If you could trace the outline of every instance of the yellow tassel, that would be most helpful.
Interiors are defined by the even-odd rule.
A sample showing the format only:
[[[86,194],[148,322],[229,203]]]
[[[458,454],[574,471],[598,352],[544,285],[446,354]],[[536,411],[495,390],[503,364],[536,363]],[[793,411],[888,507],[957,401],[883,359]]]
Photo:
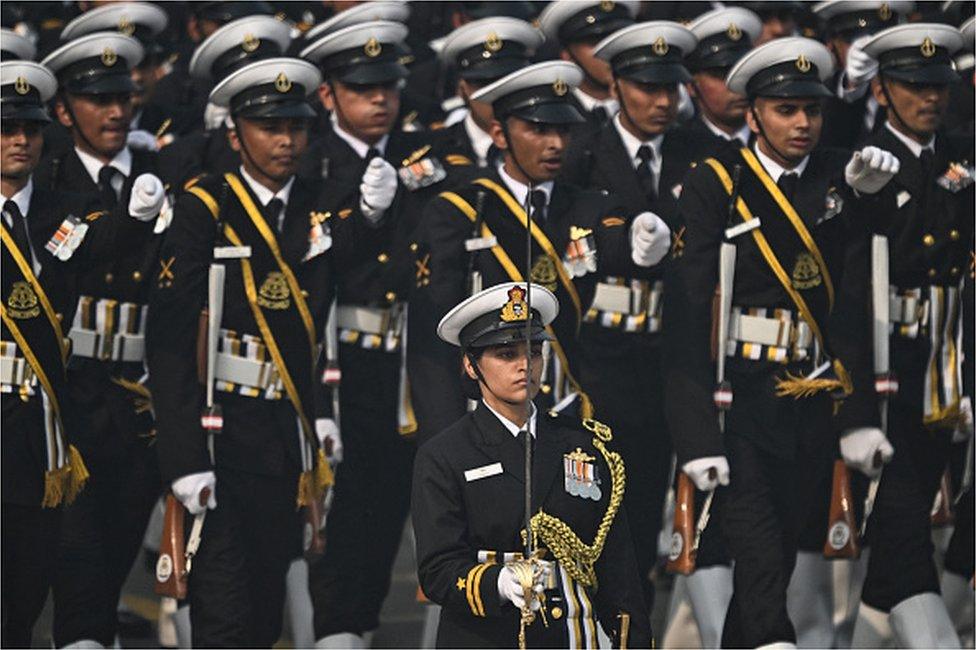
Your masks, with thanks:
[[[50,508],[57,507],[61,502],[63,498],[63,468],[59,468],[46,471],[44,479],[45,486],[42,504],[42,508]]]
[[[66,465],[63,469],[67,470],[63,479],[65,484],[63,489],[65,502],[71,504],[84,488],[90,475],[80,453],[75,446],[69,444],[68,457],[68,461]]]
[[[296,506],[299,508],[310,504],[313,498],[312,491],[313,473],[310,471],[303,471],[299,477],[298,488],[296,500]]]
[[[580,391],[581,409],[581,416],[585,419],[592,419],[594,415],[594,407],[592,402],[586,393]]]
[[[316,495],[320,496],[324,495],[325,491],[334,484],[335,481],[332,469],[323,449],[319,448],[317,455],[317,464],[315,470],[315,481]]]
[[[853,391],[853,384],[850,375],[842,363],[839,359],[833,359],[833,367],[836,377],[841,381],[841,389],[845,398],[851,395]]]
[[[853,388],[851,379],[843,364],[838,360],[833,360],[833,366],[836,377],[832,378],[819,378],[811,379],[790,373],[786,373],[785,377],[778,380],[776,386],[776,393],[777,397],[791,396],[795,399],[807,398],[823,391],[841,391],[845,397],[851,394]]]

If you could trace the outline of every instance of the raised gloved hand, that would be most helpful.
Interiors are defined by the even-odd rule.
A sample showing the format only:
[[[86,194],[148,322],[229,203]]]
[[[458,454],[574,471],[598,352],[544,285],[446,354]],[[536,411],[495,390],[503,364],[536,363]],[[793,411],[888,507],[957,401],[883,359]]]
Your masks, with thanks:
[[[868,145],[861,150],[855,152],[845,168],[845,179],[849,186],[861,194],[874,194],[881,190],[898,172],[900,168],[900,161],[895,155],[885,150]]]
[[[882,431],[875,427],[863,427],[846,430],[840,440],[840,450],[843,459],[848,466],[858,470],[870,478],[880,475],[883,465],[889,461],[894,454],[894,449]]]
[[[143,222],[147,222],[157,217],[162,207],[165,196],[164,186],[159,178],[152,174],[146,173],[136,178],[133,184],[129,202],[128,210],[131,217]]]
[[[158,151],[159,147],[156,137],[151,132],[139,129],[128,131],[127,138],[127,146],[131,149],[141,151]]]
[[[693,459],[685,463],[681,469],[692,481],[698,490],[707,492],[716,489],[719,485],[726,486],[730,483],[730,470],[726,456],[712,456]]]
[[[343,456],[343,445],[340,431],[333,418],[319,418],[315,420],[315,427],[317,436],[322,447],[326,452],[331,461],[336,464],[341,463]]]
[[[863,46],[871,36],[866,36],[854,40],[848,50],[845,69],[846,82],[849,88],[864,86],[878,73],[878,62],[864,51]]]
[[[228,107],[219,106],[208,102],[205,108],[203,118],[205,126],[205,130],[210,131],[215,130],[225,123],[226,118],[229,116],[230,112]]]
[[[667,255],[671,245],[671,233],[666,223],[658,216],[651,212],[643,212],[637,216],[631,224],[630,234],[632,261],[639,266],[649,267],[658,263]]]
[[[498,591],[502,602],[509,601],[520,610],[525,604],[524,592],[520,582],[512,568],[504,566],[499,573],[497,582]],[[537,596],[543,592],[551,567],[546,563],[540,575],[537,576],[533,588],[533,597],[529,607],[534,611],[540,610],[541,602]]]
[[[378,156],[372,159],[363,175],[360,190],[361,195],[360,208],[364,216],[373,223],[379,221],[385,211],[392,205],[397,189],[397,175],[394,167],[382,158]]]
[[[217,504],[216,499],[216,477],[214,471],[206,471],[187,475],[173,481],[171,486],[174,496],[180,501],[190,514],[197,515],[208,509],[215,509]]]

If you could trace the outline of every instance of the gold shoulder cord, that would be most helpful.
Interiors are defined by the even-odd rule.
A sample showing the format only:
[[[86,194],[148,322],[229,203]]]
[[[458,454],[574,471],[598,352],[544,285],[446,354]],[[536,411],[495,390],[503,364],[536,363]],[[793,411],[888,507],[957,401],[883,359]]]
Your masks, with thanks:
[[[600,451],[610,470],[612,484],[608,505],[598,529],[592,545],[585,544],[565,522],[542,511],[532,517],[531,522],[534,534],[538,535],[560,564],[574,580],[587,587],[597,589],[597,579],[594,566],[601,554],[609,531],[623,498],[626,480],[624,462],[619,453],[607,450],[605,444],[613,439],[610,427],[593,419],[583,419],[583,426],[594,435],[593,446]]]

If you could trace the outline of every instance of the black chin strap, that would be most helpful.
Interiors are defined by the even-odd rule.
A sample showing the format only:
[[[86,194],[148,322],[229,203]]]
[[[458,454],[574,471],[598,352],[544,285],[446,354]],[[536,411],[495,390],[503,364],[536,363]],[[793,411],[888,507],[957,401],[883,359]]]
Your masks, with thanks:
[[[931,136],[931,134],[922,133],[910,127],[906,121],[902,118],[890,96],[885,77],[882,74],[879,79],[882,92],[887,101],[888,105],[886,108],[894,114],[902,128],[915,139],[919,141],[927,141]]]
[[[779,151],[768,137],[765,132],[763,124],[756,111],[754,105],[750,105],[750,110],[759,128],[759,135],[764,139],[768,146],[781,160],[788,161],[792,161],[791,157],[785,155]]]
[[[260,166],[250,152],[246,144],[243,129],[238,127],[238,119],[234,120],[235,128],[242,152],[246,155],[251,164],[256,169],[264,176],[278,182],[286,181],[290,175],[287,175],[283,177],[276,176],[268,172]]]
[[[468,351],[466,355],[472,366],[479,383],[483,385],[487,391],[491,393],[496,399],[512,406],[518,405],[518,402],[512,402],[501,397],[492,389],[480,368],[477,358],[472,352]],[[527,386],[531,384],[531,379],[527,379]]]
[[[73,126],[73,130],[90,150],[95,153],[100,154],[99,150],[95,147],[91,141],[86,137],[79,121],[76,117],[71,106],[69,95],[66,93],[62,93],[61,98],[62,102],[68,114],[72,121]]]

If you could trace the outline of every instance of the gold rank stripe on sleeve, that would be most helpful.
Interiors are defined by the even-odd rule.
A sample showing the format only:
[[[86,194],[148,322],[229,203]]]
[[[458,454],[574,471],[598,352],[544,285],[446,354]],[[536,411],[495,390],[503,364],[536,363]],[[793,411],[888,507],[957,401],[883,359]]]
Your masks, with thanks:
[[[63,333],[60,322],[46,293],[34,273],[32,268],[14,242],[5,224],[0,224],[0,236],[4,245],[9,251],[22,274],[33,289],[41,304],[44,312],[54,331],[60,350],[62,362],[66,363],[68,355],[68,350]]]
[[[494,564],[494,561],[475,565],[469,570],[465,582],[466,598],[473,615],[480,617],[485,617],[486,615],[480,589],[482,576],[487,569]]]
[[[317,437],[305,413],[300,396],[271,330],[257,301],[257,292],[253,272],[249,261],[245,257],[240,260],[247,299],[263,340],[279,372],[280,379],[284,385],[289,398],[299,416],[305,436],[317,445]],[[216,221],[219,215],[219,207],[211,195],[202,188],[195,186],[188,191],[199,198],[207,207]],[[224,232],[230,242],[237,247],[244,244],[229,223],[224,223]],[[296,307],[304,306],[307,315],[307,307],[299,289],[293,291]],[[281,257],[274,246],[276,259]],[[314,332],[311,332],[312,342],[314,347]],[[250,219],[255,220],[255,215],[249,214]],[[237,186],[243,191],[238,181]],[[249,205],[254,208],[253,201]]]
[[[551,339],[550,343],[560,362],[570,385],[580,396],[584,417],[591,417],[593,413],[592,402],[572,373],[568,358],[553,328],[550,324],[545,328]],[[525,282],[522,274],[501,245],[496,243],[491,249],[498,262],[513,282]],[[458,209],[474,224],[477,220],[477,212],[464,198],[453,192],[444,192],[439,195]],[[483,221],[481,235],[485,239],[495,239],[494,234]],[[557,260],[556,268],[564,272],[561,260]]]

